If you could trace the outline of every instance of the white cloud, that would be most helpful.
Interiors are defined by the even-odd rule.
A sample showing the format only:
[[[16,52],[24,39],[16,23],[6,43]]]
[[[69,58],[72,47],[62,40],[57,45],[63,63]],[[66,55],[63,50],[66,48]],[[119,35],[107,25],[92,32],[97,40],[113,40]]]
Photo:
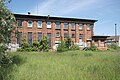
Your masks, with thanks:
[[[63,0],[65,1],[61,0],[57,1],[59,0],[45,0],[42,2],[38,3],[38,6],[36,5],[32,10],[31,8],[31,12],[34,14],[37,14],[37,9],[38,11],[39,16],[40,15],[49,15],[47,14],[51,15],[55,15],[60,16],[61,15],[62,16],[67,14],[71,14],[77,12],[82,12],[82,11],[87,9],[91,7],[91,6],[95,6],[93,5],[99,0]],[[36,8],[38,7],[38,9]]]

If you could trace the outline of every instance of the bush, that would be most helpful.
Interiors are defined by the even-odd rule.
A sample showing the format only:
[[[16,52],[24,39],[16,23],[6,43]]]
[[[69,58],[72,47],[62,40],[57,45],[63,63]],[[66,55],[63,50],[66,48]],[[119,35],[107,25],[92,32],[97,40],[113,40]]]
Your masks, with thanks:
[[[98,50],[97,49],[97,47],[92,45],[89,49],[89,50],[94,51]]]
[[[32,46],[31,51],[38,51],[38,48],[37,47],[33,47]]]
[[[35,41],[32,43],[32,51],[38,51],[38,50],[40,46],[39,42]]]
[[[40,46],[39,42],[35,41],[32,43],[32,47],[40,48],[38,47]]]
[[[72,42],[71,38],[68,37],[65,42],[66,47],[69,49],[71,46],[73,42]]]
[[[93,42],[91,46],[89,49],[89,50],[94,51],[98,50],[97,49],[97,48],[94,44]]]
[[[75,44],[74,43],[71,39],[71,38],[68,37],[65,42],[63,41],[62,40],[57,49],[57,52],[63,52],[69,50],[79,50],[79,48],[80,50],[79,45]]]
[[[79,50],[80,48],[79,49],[79,45],[75,44],[72,44],[70,48],[70,50]]]
[[[17,49],[17,51],[23,52],[24,51],[29,51],[27,52],[34,51],[38,51],[39,46],[39,42],[35,41],[32,43],[32,47],[27,45],[29,44],[24,40],[23,39],[22,46],[22,47]]]
[[[112,44],[108,46],[110,48],[115,50],[119,47],[115,44]]]
[[[40,42],[39,50],[44,52],[45,50],[45,52],[49,51],[49,46],[47,37],[43,37],[43,38]]]
[[[60,41],[62,42],[58,45],[57,52],[63,52],[68,50],[64,41]]]

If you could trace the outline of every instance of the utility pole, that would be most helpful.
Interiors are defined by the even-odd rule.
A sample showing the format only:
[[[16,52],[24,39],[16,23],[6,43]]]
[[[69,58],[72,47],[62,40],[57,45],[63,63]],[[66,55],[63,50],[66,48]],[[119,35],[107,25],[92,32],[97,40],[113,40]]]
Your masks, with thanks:
[[[116,25],[118,24],[115,24],[115,43],[117,46],[117,26]]]

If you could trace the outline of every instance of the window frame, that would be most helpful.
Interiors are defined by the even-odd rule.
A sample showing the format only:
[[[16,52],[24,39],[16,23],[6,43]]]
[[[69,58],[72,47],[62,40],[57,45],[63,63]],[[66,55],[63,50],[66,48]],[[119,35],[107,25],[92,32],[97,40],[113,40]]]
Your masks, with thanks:
[[[60,33],[61,32],[56,32],[56,38],[59,38],[60,37]],[[57,34],[57,33],[58,33],[58,37]]]
[[[72,38],[75,38],[76,37],[75,33],[73,33],[71,35]],[[74,36],[72,35],[74,34]]]
[[[91,30],[91,24],[86,24],[86,27],[88,31]]]
[[[56,29],[60,29],[60,25],[61,23],[60,22],[56,22]],[[57,24],[59,27],[57,28]],[[59,24],[59,25],[58,24]]]
[[[82,39],[82,42],[83,40],[83,34],[82,34],[79,34],[79,39],[81,39]],[[81,35],[82,35],[82,38],[81,37]]]
[[[64,25],[64,29],[66,29],[67,31],[68,27],[68,23],[65,22]]]
[[[32,45],[33,36],[33,32],[28,32],[28,44],[31,45]]]
[[[22,32],[18,32],[17,37],[17,45],[18,43],[20,48],[22,45],[22,36],[23,36]]]
[[[68,38],[68,33],[66,31],[64,34],[64,38]],[[66,33],[67,36],[65,36]]]
[[[27,26],[30,27],[34,26],[33,25],[33,21],[32,20],[28,20],[27,22]],[[30,26],[29,21],[32,22]]]
[[[40,42],[42,38],[42,32],[38,32],[38,42]]]
[[[74,30],[75,30],[76,23],[75,25],[75,23],[71,23],[71,29]],[[73,27],[74,24],[74,29]]]
[[[81,22],[79,25],[79,30],[83,30],[83,24]]]
[[[51,29],[52,27],[52,22],[47,22],[47,28]],[[51,24],[48,24],[49,23]]]
[[[20,28],[22,27],[22,20],[17,20],[17,26]],[[19,23],[19,21],[21,22]],[[19,25],[20,24],[20,25]]]
[[[38,28],[42,28],[42,21],[38,20],[40,21],[37,22]],[[39,22],[41,22],[41,25],[39,25]]]

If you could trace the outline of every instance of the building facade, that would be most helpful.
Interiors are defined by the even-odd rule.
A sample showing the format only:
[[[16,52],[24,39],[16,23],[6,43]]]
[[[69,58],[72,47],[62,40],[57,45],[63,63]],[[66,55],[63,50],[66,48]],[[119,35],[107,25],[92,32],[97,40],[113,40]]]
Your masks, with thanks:
[[[54,48],[55,45],[59,44],[61,40],[65,40],[68,37],[70,37],[74,43],[78,44],[80,46],[90,46],[90,43],[92,39],[92,37],[94,34],[93,27],[94,29],[94,24],[97,20],[84,19],[70,18],[57,17],[43,16],[27,15],[18,14],[14,14],[16,19],[16,21],[15,26],[16,24],[16,29],[18,32],[17,37],[15,37],[13,36],[11,40],[12,44],[17,44],[15,43],[19,44],[20,47],[22,43],[23,38],[24,39],[29,43],[27,44],[32,44],[33,41],[37,41],[39,42],[44,36],[48,37],[49,42],[49,46],[52,48]]]
[[[92,43],[94,43],[94,44],[97,48],[99,50],[107,50],[108,49],[107,44],[107,38],[110,36],[92,36]]]
[[[120,47],[120,36],[111,36],[107,38],[107,43],[108,45],[115,44]]]

